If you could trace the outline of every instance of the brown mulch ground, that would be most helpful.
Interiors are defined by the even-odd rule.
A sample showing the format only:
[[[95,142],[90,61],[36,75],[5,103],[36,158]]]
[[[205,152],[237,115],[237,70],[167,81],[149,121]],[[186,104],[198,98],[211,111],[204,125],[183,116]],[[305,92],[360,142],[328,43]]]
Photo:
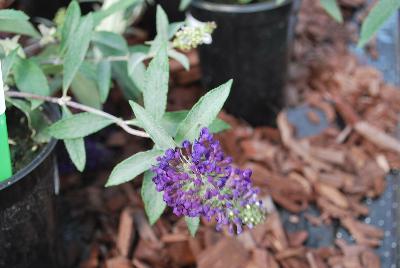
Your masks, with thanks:
[[[360,64],[355,56],[347,51],[347,42],[355,38],[356,27],[350,22],[344,27],[332,21],[313,0],[304,0],[297,29],[292,63],[290,67],[289,101],[293,106],[302,103],[311,108],[306,116],[310,124],[318,125],[325,120],[329,126],[317,135],[299,139],[285,111],[278,116],[278,128],[263,127],[253,128],[226,114],[220,115],[232,125],[232,130],[218,135],[227,153],[233,156],[236,164],[253,170],[254,183],[260,187],[270,213],[265,223],[237,237],[215,231],[212,223],[203,222],[195,238],[190,237],[183,221],[173,216],[169,211],[152,227],[148,224],[140,197],[140,179],[120,186],[107,189],[102,188],[110,171],[108,167],[80,175],[75,173],[62,177],[63,204],[67,206],[72,228],[68,227],[64,253],[68,265],[84,268],[101,267],[116,268],[135,267],[139,268],[158,267],[240,268],[363,267],[380,267],[380,259],[372,249],[380,245],[383,231],[358,219],[369,214],[368,207],[362,202],[366,197],[375,198],[385,190],[385,174],[392,168],[400,168],[400,143],[391,136],[395,133],[400,106],[400,91],[389,85],[385,84],[380,73],[371,67]],[[319,216],[306,215],[307,221],[316,226],[338,221],[352,236],[357,243],[351,245],[338,238],[332,245],[318,248],[308,248],[304,245],[310,234],[306,231],[289,232],[283,228],[282,220],[277,211],[277,206],[292,213],[292,221],[297,221],[296,214],[306,209],[310,205],[316,206],[320,212]],[[173,89],[170,95],[170,110],[190,107],[203,92],[198,82],[201,77],[195,52],[190,53],[192,69],[188,74],[175,63],[171,63]],[[116,129],[104,139],[108,149],[116,152],[114,161],[121,160],[149,145]],[[341,0],[348,15],[365,1],[361,0]],[[115,93],[112,102],[124,101]]]

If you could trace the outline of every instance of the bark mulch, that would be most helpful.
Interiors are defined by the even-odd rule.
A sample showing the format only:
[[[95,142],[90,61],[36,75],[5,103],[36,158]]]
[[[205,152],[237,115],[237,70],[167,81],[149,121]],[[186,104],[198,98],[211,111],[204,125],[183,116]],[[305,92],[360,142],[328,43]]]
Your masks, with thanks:
[[[226,232],[215,232],[213,223],[203,222],[195,238],[190,236],[182,219],[177,219],[169,209],[153,227],[148,224],[140,197],[140,177],[131,183],[107,189],[103,187],[110,171],[109,165],[82,174],[70,173],[62,177],[61,211],[63,224],[62,258],[67,266],[85,268],[99,267],[118,268],[132,267],[143,268],[158,267],[162,268],[185,267],[214,268],[321,268],[380,267],[381,260],[374,249],[380,246],[385,234],[383,230],[361,220],[371,213],[365,201],[377,198],[386,190],[386,175],[393,169],[400,167],[400,143],[395,137],[400,109],[400,91],[384,82],[381,73],[372,67],[362,64],[347,49],[347,43],[355,38],[357,22],[349,22],[342,26],[330,19],[313,0],[303,0],[297,29],[288,89],[289,104],[296,107],[282,111],[277,118],[277,128],[267,127],[252,128],[245,123],[224,113],[219,116],[231,124],[232,129],[217,135],[227,153],[233,156],[236,165],[252,169],[254,183],[260,188],[269,212],[266,222],[234,238]],[[201,77],[196,51],[189,53],[192,69],[187,73],[176,62],[171,63],[172,77],[171,81],[170,110],[189,108],[203,92],[198,81]],[[118,130],[114,130],[102,139],[112,156],[104,162],[113,163],[149,146],[141,140],[129,136]],[[364,0],[341,0],[341,5],[348,16],[364,4]],[[320,228],[319,239],[307,228],[292,230],[286,226],[306,221],[310,228]],[[347,230],[354,242],[337,237],[331,228]],[[310,240],[321,240],[313,246]],[[323,243],[331,233],[329,243]],[[113,101],[118,102],[120,97],[116,96]],[[372,45],[369,50],[375,54]]]

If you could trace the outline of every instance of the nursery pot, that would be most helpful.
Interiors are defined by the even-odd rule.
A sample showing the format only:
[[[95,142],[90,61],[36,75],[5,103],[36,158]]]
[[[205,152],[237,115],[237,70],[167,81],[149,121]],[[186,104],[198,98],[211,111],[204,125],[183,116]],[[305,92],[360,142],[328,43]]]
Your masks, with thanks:
[[[55,241],[55,180],[58,179],[54,150],[56,144],[56,140],[52,140],[42,148],[30,163],[9,179],[0,184],[0,268],[54,267]],[[44,106],[44,113],[47,119],[54,121],[60,117],[59,112],[54,106]]]
[[[201,21],[215,21],[218,26],[212,36],[213,42],[209,45],[203,45],[199,47],[200,60],[203,76],[203,84],[207,89],[211,89],[233,78],[233,86],[225,107],[228,112],[254,125],[274,125],[276,116],[285,103],[285,95],[284,91],[287,73],[289,57],[292,43],[298,0],[287,0],[279,5],[275,4],[275,0],[244,5],[224,4],[201,0],[193,0],[190,10],[193,17]]]

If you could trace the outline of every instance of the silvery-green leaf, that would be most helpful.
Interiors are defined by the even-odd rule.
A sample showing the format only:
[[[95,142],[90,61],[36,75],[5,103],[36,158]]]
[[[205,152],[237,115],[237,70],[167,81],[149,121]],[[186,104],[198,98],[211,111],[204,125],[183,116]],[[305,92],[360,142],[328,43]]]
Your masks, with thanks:
[[[145,87],[143,90],[143,94],[144,106],[147,112],[157,121],[162,118],[163,114],[165,113],[167,102],[167,98],[169,78],[169,65],[167,53],[167,45],[168,44],[164,43],[157,52],[154,58],[150,62],[145,74]]]
[[[16,62],[13,67],[14,72],[14,76],[16,84],[19,90],[23,92],[31,93],[43,96],[48,96],[50,91],[47,79],[38,65],[34,61],[27,59],[18,58]],[[38,100],[32,100],[32,109],[36,108],[43,102]]]
[[[400,7],[400,0],[379,0],[375,5],[370,12],[364,21],[362,25],[360,37],[358,44],[359,48],[360,47],[364,46],[392,15],[396,13],[396,12]]]
[[[198,229],[200,224],[200,220],[199,217],[185,217],[185,220],[189,230],[190,234],[194,237]]]
[[[164,211],[166,207],[166,203],[163,199],[163,193],[156,190],[156,186],[152,179],[155,175],[149,170],[145,172],[144,176],[141,190],[141,194],[143,201],[146,213],[148,217],[150,224],[153,225],[160,217]]]
[[[148,151],[142,152],[137,153],[121,162],[116,166],[114,168],[106,184],[106,187],[118,185],[134,179],[139,175],[152,167],[156,162],[156,158],[164,152],[161,150],[157,150],[153,149]]]
[[[168,52],[169,57],[176,60],[177,61],[186,69],[184,70],[189,70],[190,68],[190,64],[188,59],[186,55],[179,52],[173,49],[170,49]]]
[[[86,153],[84,139],[82,138],[76,138],[74,139],[64,139],[63,141],[70,158],[77,169],[82,172],[84,170],[86,163]],[[71,116],[72,116],[71,112],[65,107],[63,107],[63,118],[67,118]]]
[[[144,108],[130,100],[130,104],[137,119],[140,123],[145,131],[149,134],[151,138],[158,148],[165,150],[171,148],[175,148],[175,143],[171,136],[162,127]]]
[[[111,85],[111,64],[109,61],[103,60],[98,63],[96,72],[97,76],[97,85],[99,92],[101,102],[103,103],[107,100],[109,93]]]
[[[65,55],[63,64],[64,68],[63,91],[64,95],[66,93],[82,63],[83,62],[90,43],[93,26],[93,19],[90,13],[80,21],[79,25],[74,33],[70,38],[72,38],[76,41],[70,43]]]
[[[341,23],[342,21],[343,23],[343,19],[341,11],[336,0],[320,0],[320,2],[322,6],[326,11],[329,14],[337,21]]]
[[[208,126],[213,122],[222,108],[230,92],[232,84],[232,80],[230,80],[222,85],[210,91],[199,100],[192,108],[184,120],[179,126],[178,131],[176,137],[176,142],[180,143],[184,140],[192,141],[198,137],[201,128]]]
[[[54,137],[58,139],[69,139],[80,138],[85,137],[94,133],[108,126],[114,122],[107,118],[94,114],[85,112],[83,113],[75,114],[67,118],[63,118],[52,125],[48,128],[48,133]]]

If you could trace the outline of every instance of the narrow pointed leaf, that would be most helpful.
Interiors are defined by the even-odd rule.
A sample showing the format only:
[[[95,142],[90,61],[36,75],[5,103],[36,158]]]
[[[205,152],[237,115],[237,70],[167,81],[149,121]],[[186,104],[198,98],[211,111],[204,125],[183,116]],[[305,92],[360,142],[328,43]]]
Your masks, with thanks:
[[[328,14],[329,14],[337,21],[341,23],[343,20],[342,14],[337,2],[337,0],[320,0],[320,2],[322,6]]]
[[[150,136],[158,148],[166,150],[166,149],[175,147],[175,143],[171,136],[166,132],[166,130],[161,127],[159,123],[139,105],[131,101],[130,100],[130,104],[137,119],[139,121],[143,128]]]
[[[189,230],[190,234],[194,237],[198,229],[200,224],[200,220],[199,217],[185,217],[185,220]]]
[[[169,67],[166,44],[165,42],[160,48],[155,56],[150,63],[145,75],[146,79],[145,88],[143,91],[144,106],[147,112],[157,121],[161,119],[166,109],[169,77]]]
[[[142,198],[144,203],[145,210],[149,220],[150,224],[153,225],[160,217],[164,211],[166,207],[166,203],[163,199],[163,193],[156,190],[156,186],[152,179],[154,175],[152,171],[146,171],[144,175],[141,191]]]
[[[230,92],[230,89],[232,84],[232,80],[230,80],[222,85],[210,91],[205,95],[195,104],[186,117],[179,126],[176,137],[177,144],[186,139],[192,141],[198,137],[201,128],[209,126],[215,119],[222,108]]]
[[[70,158],[77,169],[81,172],[84,170],[86,163],[86,155],[84,139],[82,138],[77,138],[75,139],[67,139],[63,140],[67,151],[70,157]],[[64,106],[63,111],[63,118],[67,118],[71,116],[72,116],[71,112],[66,108]]]
[[[77,41],[73,38],[71,38],[74,34],[79,24],[81,17],[81,11],[79,5],[77,1],[73,0],[68,6],[67,11],[66,9],[65,19],[61,29],[61,36],[60,49],[63,53],[67,47],[68,47],[71,42]]]
[[[111,186],[118,185],[134,179],[139,175],[151,168],[151,166],[155,164],[157,156],[161,155],[164,152],[160,150],[156,150],[152,150],[138,153],[126,159],[117,165],[113,170],[106,184],[106,187]]]
[[[81,21],[76,31],[70,38],[74,38],[74,41],[70,43],[64,58],[64,70],[63,89],[63,93],[65,94],[72,82],[82,63],[83,62],[90,43],[93,26],[93,19],[90,13],[83,19]]]
[[[111,83],[111,63],[108,61],[102,61],[98,63],[97,70],[97,85],[99,92],[101,102],[104,103],[107,99],[109,94]]]
[[[364,21],[362,25],[361,31],[360,38],[358,45],[360,47],[364,46],[374,35],[392,15],[396,13],[396,12],[400,7],[400,0],[379,0],[375,5],[370,12]]]
[[[109,119],[95,114],[89,113],[78,113],[80,114],[75,114],[67,118],[62,119],[58,121],[48,128],[49,134],[58,139],[69,139],[80,138],[85,137],[94,133],[108,126],[114,122]]]
[[[23,59],[19,58],[13,68],[15,81],[18,89],[23,92],[31,93],[43,96],[48,96],[50,92],[49,85],[48,87],[48,82],[44,74],[38,65],[34,61],[27,59]],[[43,102],[36,100],[32,100],[32,110],[39,106]]]

